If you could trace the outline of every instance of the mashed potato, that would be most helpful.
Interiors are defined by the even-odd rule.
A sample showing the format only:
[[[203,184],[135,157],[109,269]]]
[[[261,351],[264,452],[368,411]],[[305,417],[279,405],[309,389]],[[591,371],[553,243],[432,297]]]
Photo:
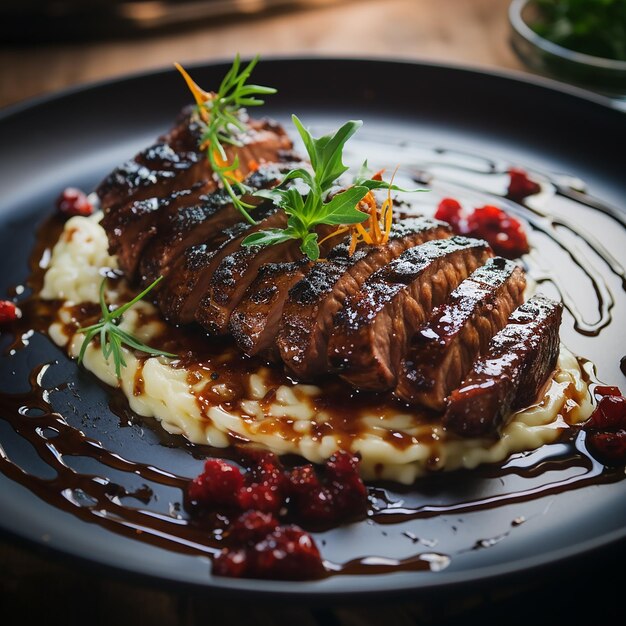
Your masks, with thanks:
[[[346,421],[329,403],[324,387],[294,383],[285,378],[277,385],[275,373],[266,365],[242,375],[242,392],[234,399],[229,385],[213,378],[208,368],[162,357],[138,358],[130,350],[123,350],[127,365],[118,381],[113,362],[105,360],[99,345],[92,343],[85,352],[84,366],[108,385],[121,388],[133,410],[143,416],[156,418],[167,432],[182,435],[193,442],[225,448],[237,439],[255,442],[277,453],[296,453],[313,462],[322,462],[340,447],[361,453],[363,477],[389,479],[408,484],[428,471],[475,467],[480,464],[501,461],[513,453],[534,449],[556,440],[562,430],[590,416],[592,404],[576,358],[562,347],[557,368],[546,388],[545,395],[539,403],[515,414],[498,439],[461,439],[451,436],[435,421],[418,411],[400,411],[392,405],[361,408]],[[76,217],[69,220],[53,252],[41,296],[65,301],[49,331],[53,340],[75,358],[79,352],[85,336],[72,331],[74,304],[97,301],[102,272],[116,267],[116,260],[108,254],[106,236],[96,215],[88,218]],[[167,329],[148,302],[141,302],[123,316],[122,327],[148,343]],[[106,293],[109,303],[124,298],[112,288]]]

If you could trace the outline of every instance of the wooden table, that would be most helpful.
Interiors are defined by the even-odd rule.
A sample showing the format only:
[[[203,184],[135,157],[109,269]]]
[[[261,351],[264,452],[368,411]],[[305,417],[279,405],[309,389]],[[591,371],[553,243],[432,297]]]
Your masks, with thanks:
[[[524,70],[508,45],[507,1],[503,0],[366,0],[336,3],[319,8],[234,19],[156,35],[104,41],[0,47],[0,107],[82,83],[170,65],[175,59],[183,63],[231,58],[237,51],[244,55],[334,55],[390,57],[445,62],[485,68]],[[150,589],[106,574],[100,574],[60,562],[5,540],[0,546],[0,600],[4,621],[9,614],[20,616],[19,624],[154,624],[170,626],[214,625],[218,626],[263,625],[342,626],[440,624],[530,623],[560,622],[568,608],[555,604],[542,611],[546,620],[536,620],[537,605],[554,600],[555,589],[549,584],[538,590],[534,582],[475,593],[462,590],[452,596],[415,601],[388,602],[366,607],[288,607],[228,606],[217,599],[169,590]],[[599,613],[591,606],[577,613],[600,622],[607,605],[599,603]],[[559,576],[559,586],[574,588],[579,583],[575,572]],[[50,607],[64,606],[64,614],[57,614]],[[617,592],[617,583],[608,589]],[[529,603],[528,593],[535,594]]]
[[[332,55],[389,57],[445,62],[488,68],[524,69],[508,44],[507,0],[338,0],[330,5],[303,10],[293,10],[220,21],[219,25],[206,25],[150,36],[143,35],[119,40],[0,47],[0,108],[32,96],[44,94],[89,81],[115,77],[128,73],[170,66],[175,60],[184,63],[232,58],[237,51],[245,56],[262,55]]]

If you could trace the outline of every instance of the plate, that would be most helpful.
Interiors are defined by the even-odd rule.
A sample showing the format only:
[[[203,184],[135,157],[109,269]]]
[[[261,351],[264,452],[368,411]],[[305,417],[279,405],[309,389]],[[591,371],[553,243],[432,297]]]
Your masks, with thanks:
[[[315,535],[325,559],[338,564],[357,560],[370,574],[347,573],[311,582],[235,580],[210,576],[210,558],[195,546],[176,539],[176,520],[182,515],[180,490],[128,470],[132,463],[165,474],[193,477],[201,468],[204,450],[163,434],[151,420],[137,420],[95,379],[68,359],[40,333],[26,333],[22,349],[12,350],[10,336],[0,336],[0,391],[12,394],[16,405],[37,371],[50,403],[68,422],[60,433],[37,431],[33,424],[42,411],[32,410],[12,423],[5,408],[0,421],[0,443],[5,461],[0,479],[0,529],[31,544],[150,581],[221,591],[313,598],[443,590],[532,572],[621,543],[626,537],[626,484],[590,462],[582,465],[567,461],[558,446],[532,455],[518,455],[506,475],[493,476],[488,469],[420,480],[410,490],[377,485],[374,501],[386,499],[387,512],[409,509],[418,513],[400,518],[387,514]],[[567,301],[561,338],[572,351],[597,365],[597,377],[606,384],[623,385],[624,333],[618,322],[626,312],[624,289],[626,180],[623,175],[626,118],[604,99],[545,80],[445,66],[390,61],[317,58],[263,60],[256,69],[255,80],[279,88],[262,112],[288,125],[292,111],[315,129],[334,128],[349,118],[364,120],[349,157],[356,162],[367,151],[371,162],[399,163],[417,180],[430,179],[433,199],[451,193],[470,201],[500,203],[529,223],[532,241],[546,254],[531,261],[544,267],[540,288]],[[5,111],[0,120],[0,189],[1,297],[26,281],[36,230],[46,228],[58,193],[68,185],[90,190],[114,167],[166,130],[189,97],[176,72],[168,70],[90,86]],[[104,485],[103,497],[120,504],[119,516],[98,516],[98,505],[77,491],[66,492],[45,460],[72,433],[82,433],[91,440],[89,453],[62,458],[79,477]],[[549,196],[541,208],[526,208],[501,197],[506,166],[521,165],[545,181]],[[200,85],[217,84],[228,65],[218,64],[191,67]],[[166,521],[162,531],[146,533],[130,510]],[[36,432],[44,442],[37,453],[22,435]],[[427,571],[413,565],[425,555],[437,564]],[[65,505],[57,507],[46,494],[52,485]],[[524,471],[525,459],[540,470]],[[36,478],[25,482],[21,468]]]

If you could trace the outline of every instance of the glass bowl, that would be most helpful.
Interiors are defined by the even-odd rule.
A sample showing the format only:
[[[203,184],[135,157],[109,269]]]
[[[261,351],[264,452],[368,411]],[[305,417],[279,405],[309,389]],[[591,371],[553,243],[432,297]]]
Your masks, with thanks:
[[[541,37],[530,28],[529,23],[538,12],[532,0],[512,0],[509,9],[509,19],[511,27],[511,45],[521,60],[529,69],[549,77],[595,91],[613,98],[626,99],[626,62],[588,55],[565,48]]]

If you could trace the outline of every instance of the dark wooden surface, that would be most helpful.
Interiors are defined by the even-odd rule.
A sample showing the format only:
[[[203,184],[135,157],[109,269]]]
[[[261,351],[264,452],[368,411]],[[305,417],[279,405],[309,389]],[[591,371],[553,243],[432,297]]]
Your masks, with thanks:
[[[174,61],[184,63],[232,58],[237,51],[245,56],[321,54],[326,55],[377,56],[447,62],[482,67],[524,70],[508,43],[507,0],[336,0],[327,6],[222,20],[217,25],[205,24],[150,36],[145,34],[102,40],[51,43],[25,42],[21,45],[0,45],[0,107],[34,96],[95,80],[119,76],[126,73],[171,66]]]
[[[8,626],[37,624],[43,626],[121,626],[125,625],[188,626],[469,626],[542,626],[548,624],[568,626],[598,624],[622,624],[624,616],[623,599],[625,547],[613,549],[610,553],[592,557],[522,579],[485,587],[461,589],[457,592],[416,598],[400,598],[367,602],[306,606],[301,602],[291,604],[281,600],[266,604],[244,599],[231,600],[202,593],[154,588],[33,551],[10,541],[1,541],[0,546],[0,607],[2,611],[2,623]]]

